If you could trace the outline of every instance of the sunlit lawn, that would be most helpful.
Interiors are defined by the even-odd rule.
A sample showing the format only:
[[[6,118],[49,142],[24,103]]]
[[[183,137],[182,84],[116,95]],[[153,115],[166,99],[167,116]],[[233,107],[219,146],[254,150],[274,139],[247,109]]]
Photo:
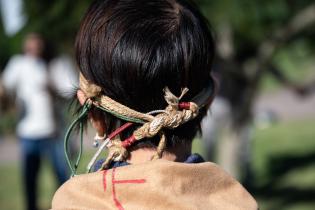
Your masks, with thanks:
[[[1,181],[0,192],[0,210],[22,210],[24,203],[24,198],[22,197],[23,189],[21,177],[20,173],[20,169],[16,163],[15,165],[11,165],[1,166],[0,171],[1,169],[0,177]],[[46,166],[42,168],[40,177],[39,188],[40,206],[44,209],[49,209],[49,203],[51,199],[53,192],[55,189],[55,180],[51,174],[51,170]]]
[[[254,192],[262,210],[314,210],[315,202],[315,120],[313,121],[295,122],[276,124],[264,130],[256,130],[253,142],[253,166],[255,174],[255,185]],[[17,163],[0,167],[0,177],[1,181],[0,190],[0,210],[22,210],[23,203],[21,183],[19,169]],[[55,183],[49,167],[44,166],[40,178],[40,206],[44,209],[49,208],[51,199],[55,188]],[[200,140],[194,144],[194,150],[202,153]],[[85,157],[82,165],[86,165],[86,161],[90,158]]]
[[[261,130],[257,131],[253,146],[254,150],[254,168],[256,175],[255,181],[261,205],[261,209],[276,210],[314,210],[315,204],[315,118],[314,120],[305,122],[296,122],[277,124],[266,130]]]

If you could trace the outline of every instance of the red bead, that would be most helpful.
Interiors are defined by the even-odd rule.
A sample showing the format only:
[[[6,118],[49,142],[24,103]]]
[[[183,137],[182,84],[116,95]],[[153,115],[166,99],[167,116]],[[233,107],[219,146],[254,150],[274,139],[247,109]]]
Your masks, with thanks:
[[[178,106],[180,109],[184,109],[189,110],[190,108],[190,102],[182,102],[178,104]]]

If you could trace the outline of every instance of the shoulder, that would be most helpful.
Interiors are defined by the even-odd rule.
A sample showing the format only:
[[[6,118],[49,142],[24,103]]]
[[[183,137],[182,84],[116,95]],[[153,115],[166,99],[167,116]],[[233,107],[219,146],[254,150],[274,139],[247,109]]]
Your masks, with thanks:
[[[179,198],[181,194],[186,195],[191,193],[190,197],[198,195],[198,199],[204,201],[204,205],[208,205],[208,209],[241,210],[257,210],[258,206],[256,201],[246,189],[234,178],[220,167],[214,163],[208,162],[192,164],[190,163],[180,163],[162,160],[158,160],[156,161],[127,167],[123,167],[119,170],[122,176],[128,176],[135,174],[139,174],[140,170],[143,177],[147,177],[148,184],[152,178],[154,178],[152,186],[160,186],[165,194],[168,191]]]
[[[220,167],[214,163],[208,162],[193,164],[176,163],[164,161],[157,161],[155,168],[160,170],[160,173],[165,175],[163,182],[171,186],[175,189],[174,183],[179,183],[180,189],[185,188],[190,189],[195,194],[206,195],[205,201],[210,209],[215,208],[215,209],[234,210],[258,210],[258,205],[256,201],[248,191],[235,179]]]
[[[8,64],[14,64],[12,63],[16,64],[19,64],[25,61],[25,59],[26,59],[24,55],[20,54],[18,54],[13,56],[12,56],[9,61]]]
[[[55,210],[74,209],[78,210],[89,209],[116,209],[117,201],[127,209],[140,209],[134,207],[145,207],[148,209],[191,209],[192,205],[196,209],[210,209],[233,210],[257,210],[257,204],[253,197],[234,179],[217,165],[212,163],[204,163],[192,164],[178,163],[161,160],[116,168],[110,170],[83,175],[72,178],[61,187],[55,194],[51,207]],[[143,199],[134,199],[139,197]],[[119,195],[119,199],[115,196]]]
[[[9,71],[10,70],[16,66],[21,65],[19,64],[23,63],[24,57],[23,55],[15,55],[11,57],[8,62],[6,66],[5,71]]]
[[[240,209],[253,210],[258,210],[258,205],[256,201],[248,191],[235,179],[229,174],[216,164],[209,162],[207,162],[200,165],[209,171],[208,178],[208,184],[213,187],[213,192],[216,192],[211,194],[212,199],[219,203],[221,200],[222,205],[221,209],[230,209],[228,208],[223,208],[223,206],[227,206],[231,205],[236,206]]]
[[[25,65],[28,65],[30,61],[30,59],[26,56],[21,54],[17,54],[17,55],[12,56],[9,60],[4,70],[5,71],[20,71],[20,70],[25,68]]]
[[[83,209],[89,209],[89,206],[94,204],[90,202],[97,197],[103,195],[102,184],[102,172],[97,172],[95,173],[81,175],[71,178],[58,189],[55,194],[52,201],[52,210],[70,209],[74,209],[78,210]]]
[[[23,60],[25,56],[22,54],[17,54],[13,56],[12,56],[10,60],[17,60],[15,61],[19,60]]]

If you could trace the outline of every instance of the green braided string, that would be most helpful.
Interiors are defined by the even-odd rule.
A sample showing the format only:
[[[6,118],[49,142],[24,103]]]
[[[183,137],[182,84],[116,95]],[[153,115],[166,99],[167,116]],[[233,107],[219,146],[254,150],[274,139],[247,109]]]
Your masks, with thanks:
[[[128,122],[131,122],[140,124],[144,124],[145,122],[142,120],[135,118],[129,117],[116,113],[111,110],[105,108],[101,106],[95,106],[99,109],[108,113],[112,114],[112,115],[117,117],[118,118],[119,118]]]

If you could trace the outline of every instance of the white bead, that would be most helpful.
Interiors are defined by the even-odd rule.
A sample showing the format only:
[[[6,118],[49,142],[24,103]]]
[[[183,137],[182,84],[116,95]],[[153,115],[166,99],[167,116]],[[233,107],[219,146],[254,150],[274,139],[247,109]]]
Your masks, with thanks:
[[[93,145],[93,147],[97,148],[99,146],[99,142],[96,140],[94,140]]]

